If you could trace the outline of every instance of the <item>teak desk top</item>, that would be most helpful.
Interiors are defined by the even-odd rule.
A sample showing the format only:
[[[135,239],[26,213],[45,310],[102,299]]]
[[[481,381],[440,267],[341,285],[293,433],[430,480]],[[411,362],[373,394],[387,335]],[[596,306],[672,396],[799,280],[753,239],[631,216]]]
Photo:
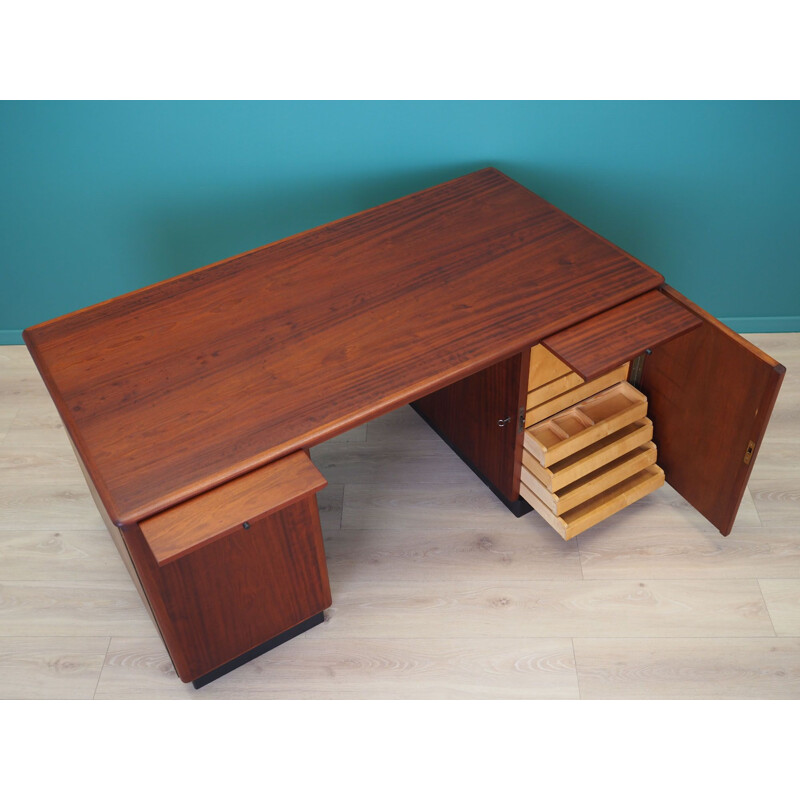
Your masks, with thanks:
[[[663,284],[663,278],[495,169],[486,169],[26,330],[25,339],[58,407],[69,433],[114,523],[128,525],[299,449],[306,448],[518,352],[546,336]]]

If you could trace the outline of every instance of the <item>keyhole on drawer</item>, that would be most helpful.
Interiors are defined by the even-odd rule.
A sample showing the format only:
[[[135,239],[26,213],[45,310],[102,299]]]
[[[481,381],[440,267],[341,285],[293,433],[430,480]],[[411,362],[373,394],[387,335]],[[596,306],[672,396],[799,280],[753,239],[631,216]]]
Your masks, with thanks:
[[[499,427],[503,427],[507,425],[510,421],[510,417],[506,417],[505,419],[499,419],[497,423]]]
[[[245,529],[249,529],[250,527],[250,523],[248,522],[244,522],[242,526]]]

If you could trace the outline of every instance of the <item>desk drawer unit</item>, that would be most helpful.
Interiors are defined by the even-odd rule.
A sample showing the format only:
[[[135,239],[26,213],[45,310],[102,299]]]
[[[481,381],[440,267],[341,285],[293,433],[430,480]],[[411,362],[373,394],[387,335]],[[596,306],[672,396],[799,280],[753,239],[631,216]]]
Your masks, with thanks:
[[[567,540],[655,490],[666,481],[725,535],[730,532],[785,371],[783,367],[667,285],[547,337],[525,354],[529,366],[521,379],[527,389],[517,452],[519,457],[518,494]]]
[[[322,611],[332,603],[315,493],[327,484],[305,453],[300,451],[244,475],[124,529],[121,534],[150,603],[150,609],[180,678],[198,687],[322,621]]]
[[[657,449],[652,442],[653,426],[647,416],[647,398],[626,381],[630,364],[626,363],[592,381],[586,381],[540,344],[531,349],[527,407],[519,494],[565,539],[569,539],[639,499],[664,483],[664,472],[656,465]],[[557,389],[566,385],[573,387],[559,393]]]

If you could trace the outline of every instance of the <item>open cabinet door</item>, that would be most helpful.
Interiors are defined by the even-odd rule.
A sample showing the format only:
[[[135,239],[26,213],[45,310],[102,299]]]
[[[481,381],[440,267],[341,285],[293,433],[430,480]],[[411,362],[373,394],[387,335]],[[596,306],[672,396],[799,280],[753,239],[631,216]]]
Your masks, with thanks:
[[[648,413],[653,423],[659,463],[665,472],[667,482],[726,536],[730,533],[782,381],[785,368],[670,287],[664,286],[661,291],[700,317],[702,325],[654,349],[645,359],[640,386],[648,398]]]

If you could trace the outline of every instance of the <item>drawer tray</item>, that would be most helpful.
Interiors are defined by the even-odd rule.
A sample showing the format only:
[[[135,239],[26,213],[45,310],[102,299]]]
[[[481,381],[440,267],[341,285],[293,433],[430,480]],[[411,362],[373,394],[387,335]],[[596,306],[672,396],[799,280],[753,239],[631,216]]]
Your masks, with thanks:
[[[656,446],[652,442],[649,442],[614,460],[566,487],[558,492],[551,492],[531,473],[523,467],[521,479],[526,488],[533,492],[553,514],[560,515],[590,500],[595,496],[639,472],[656,461]]]
[[[570,390],[584,383],[583,379],[575,372],[571,371],[551,381],[528,392],[526,407],[533,408],[561,395]]]
[[[556,515],[531,491],[521,484],[520,494],[540,515],[552,527],[566,540],[570,539],[635,502],[661,486],[664,482],[664,472],[658,465],[651,465],[635,475],[621,482],[584,503],[561,515]]]
[[[524,448],[547,467],[639,419],[647,414],[647,398],[627,382],[622,382],[587,399],[571,408],[527,429],[524,436]]]
[[[628,375],[628,363],[618,367],[614,370],[589,382],[582,383],[569,390],[538,405],[531,406],[531,396],[537,392],[529,392],[528,397],[526,416],[526,428],[531,426],[621,381],[625,381]]]
[[[557,491],[641,445],[653,439],[653,427],[651,421],[645,417],[632,423],[572,455],[558,462],[550,468],[543,467],[531,454],[523,449],[522,464],[532,474],[551,492]]]

